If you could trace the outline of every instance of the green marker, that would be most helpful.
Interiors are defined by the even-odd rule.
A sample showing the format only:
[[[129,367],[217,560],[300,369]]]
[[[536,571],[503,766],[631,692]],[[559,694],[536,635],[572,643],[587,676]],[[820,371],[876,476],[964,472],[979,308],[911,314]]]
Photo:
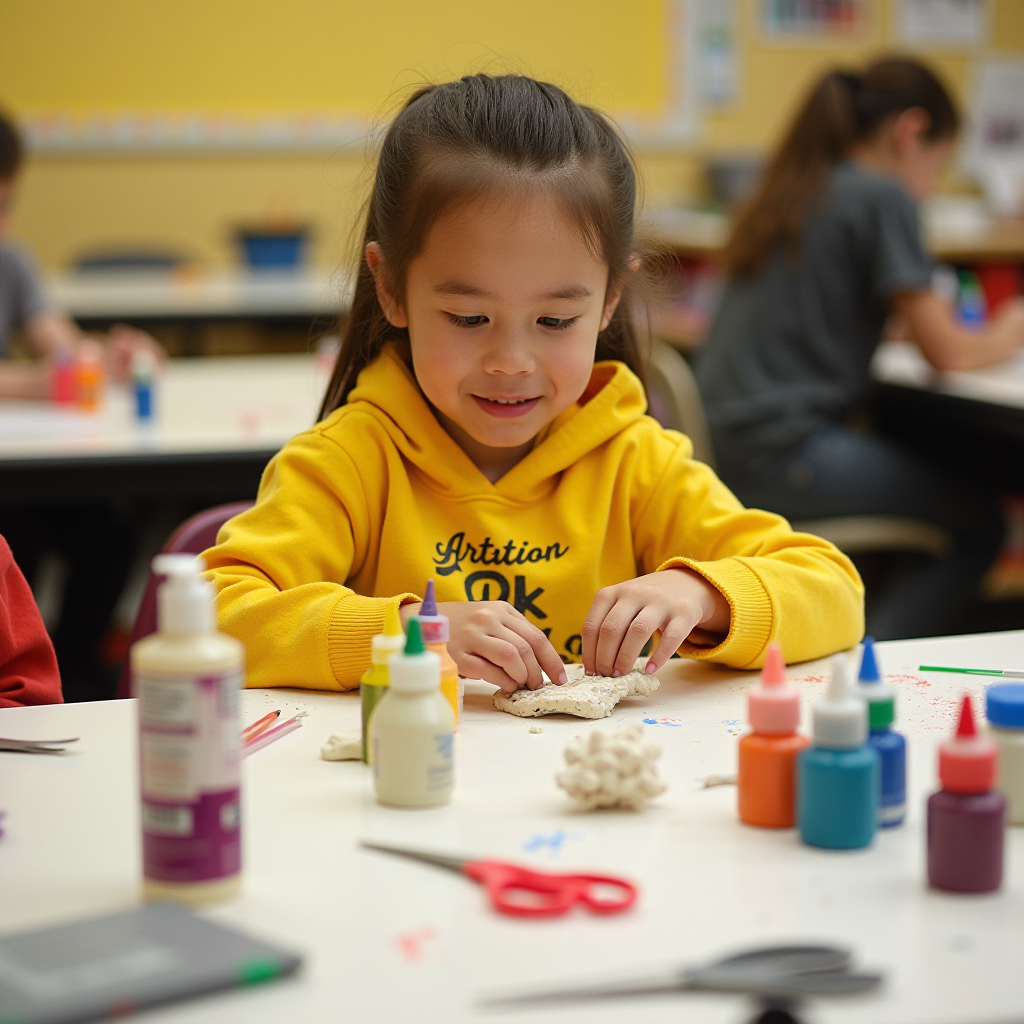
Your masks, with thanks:
[[[1002,670],[939,666],[921,665],[918,670],[924,672],[938,672],[1000,677],[1024,679],[1024,670]]]

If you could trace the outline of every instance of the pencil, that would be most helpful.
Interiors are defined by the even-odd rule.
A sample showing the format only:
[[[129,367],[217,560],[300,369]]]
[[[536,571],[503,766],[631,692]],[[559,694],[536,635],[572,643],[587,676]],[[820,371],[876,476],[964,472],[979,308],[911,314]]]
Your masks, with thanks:
[[[980,669],[960,667],[955,667],[920,665],[918,671],[926,671],[978,675],[1020,679],[1024,679],[1024,670],[1008,670]]]
[[[301,712],[291,719],[264,732],[242,748],[242,757],[246,757],[257,750],[270,744],[285,735],[301,727],[301,719],[306,716],[308,712]]]
[[[241,736],[243,743],[249,743],[272,725],[281,714],[280,710],[276,710],[266,715],[254,723],[242,730]]]

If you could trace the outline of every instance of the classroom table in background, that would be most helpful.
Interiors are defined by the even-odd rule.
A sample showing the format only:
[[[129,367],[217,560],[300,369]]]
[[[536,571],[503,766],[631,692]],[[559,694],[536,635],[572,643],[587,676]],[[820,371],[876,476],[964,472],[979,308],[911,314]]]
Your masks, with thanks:
[[[347,275],[309,267],[288,271],[200,270],[186,266],[168,271],[90,271],[52,274],[47,278],[47,292],[54,304],[86,330],[104,330],[121,321],[149,330],[173,329],[169,337],[180,355],[199,355],[204,352],[206,332],[212,325],[233,323],[295,332],[336,331],[338,318],[347,305],[349,290]]]
[[[974,468],[999,485],[1024,493],[1024,351],[1003,363],[983,369],[963,372],[940,372],[931,367],[916,346],[908,342],[888,342],[879,347],[872,364],[872,373],[879,386],[878,402],[880,418],[887,431],[936,450],[942,448],[951,457],[967,459]]]
[[[155,387],[155,417],[151,423],[136,421],[129,389],[116,385],[108,386],[101,410],[91,414],[40,402],[0,401],[0,504],[109,498],[174,499],[211,504],[254,497],[262,471],[270,457],[291,437],[314,424],[328,375],[312,355],[270,355],[266,356],[171,360],[157,377]]]
[[[877,994],[809,1005],[805,1019],[824,1024],[991,1023],[1024,1019],[1024,828],[1008,831],[1006,887],[997,894],[969,898],[930,891],[925,886],[924,801],[936,785],[936,747],[952,730],[961,693],[983,691],[982,678],[918,672],[920,663],[1002,668],[1024,665],[1024,632],[878,644],[882,670],[895,676],[899,727],[909,738],[909,814],[904,827],[881,832],[866,851],[828,852],[801,846],[792,830],[758,830],[738,824],[733,787],[701,788],[701,778],[733,771],[751,675],[676,659],[660,671],[661,687],[649,698],[622,701],[612,719],[593,722],[558,716],[525,720],[494,711],[487,684],[470,682],[456,742],[456,791],[450,806],[428,810],[387,809],[374,802],[370,770],[361,763],[320,761],[319,746],[332,733],[359,728],[358,696],[257,689],[243,693],[243,721],[251,723],[272,709],[309,712],[303,728],[244,760],[244,889],[242,898],[207,912],[215,919],[301,953],[307,965],[297,980],[166,1008],[152,1017],[167,1024],[315,1022],[332,1020],[450,1022],[529,1019],[532,1024],[693,1021],[735,1024],[749,1019],[752,1006],[739,997],[693,995],[562,1006],[486,1015],[475,1006],[482,994],[628,975],[699,962],[754,945],[798,941],[847,944],[863,967],[884,970],[887,984]],[[137,903],[140,869],[135,703],[115,702],[0,710],[0,735],[18,738],[81,737],[74,750],[60,757],[2,755],[4,836],[0,841],[0,934],[111,912]],[[457,854],[483,854],[557,870],[591,869],[631,877],[642,889],[634,910],[604,919],[581,913],[542,922],[494,914],[479,887],[455,875],[358,848],[361,839]],[[575,813],[553,780],[571,736],[640,721],[664,749],[659,768],[670,788],[644,812]],[[808,699],[824,693],[827,664],[790,666]]]
[[[994,221],[983,229],[967,231],[934,231],[926,235],[926,248],[937,261],[954,264],[1001,263],[1024,263],[1024,218]],[[714,260],[720,256],[728,238],[729,220],[724,214],[684,208],[664,208],[650,211],[645,223],[653,238],[670,249],[681,258],[695,260]]]

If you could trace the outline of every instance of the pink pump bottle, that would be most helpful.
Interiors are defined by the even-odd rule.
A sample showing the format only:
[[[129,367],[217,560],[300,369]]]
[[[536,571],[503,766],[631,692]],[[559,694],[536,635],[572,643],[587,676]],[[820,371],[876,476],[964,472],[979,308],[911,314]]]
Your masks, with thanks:
[[[739,818],[746,824],[769,828],[790,828],[795,824],[796,756],[810,741],[796,732],[800,717],[800,699],[798,689],[787,681],[781,650],[776,641],[769,646],[760,684],[748,691],[748,717],[752,731],[741,738],[739,746],[738,793]]]

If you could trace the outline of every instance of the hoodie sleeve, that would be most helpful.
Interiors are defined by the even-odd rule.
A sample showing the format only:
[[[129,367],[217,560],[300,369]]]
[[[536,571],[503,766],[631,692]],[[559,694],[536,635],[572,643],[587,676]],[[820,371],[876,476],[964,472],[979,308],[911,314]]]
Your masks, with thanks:
[[[802,662],[853,646],[863,637],[863,582],[850,560],[826,539],[794,531],[780,515],[743,507],[708,466],[692,459],[690,440],[674,432],[658,430],[642,445],[631,484],[634,495],[634,538],[638,564],[643,574],[683,566],[698,572],[721,591],[731,608],[731,628],[724,639],[695,630],[678,651],[684,656],[718,661],[737,668],[760,668],[769,642],[779,640],[786,662]]]
[[[354,688],[370,663],[371,637],[383,631],[385,605],[390,601],[420,600],[412,593],[383,598],[363,597],[344,585],[372,530],[363,481],[347,452],[316,430],[293,439],[266,467],[255,507],[230,520],[220,531],[216,545],[202,554],[216,590],[219,628],[242,641],[246,649],[246,685],[250,687],[296,687],[336,691]]]
[[[0,536],[0,707],[9,707],[58,703],[63,701],[61,684],[55,652],[28,584],[14,559],[5,539]]]

